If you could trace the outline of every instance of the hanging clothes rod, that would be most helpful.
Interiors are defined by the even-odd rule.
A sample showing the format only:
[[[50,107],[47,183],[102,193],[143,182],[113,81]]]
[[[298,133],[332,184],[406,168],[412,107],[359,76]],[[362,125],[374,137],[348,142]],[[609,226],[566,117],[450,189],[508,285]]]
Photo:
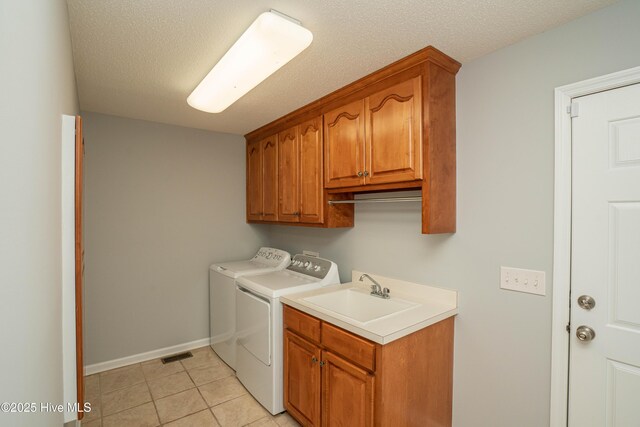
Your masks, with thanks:
[[[330,200],[327,202],[331,205],[336,204],[353,204],[376,203],[383,203],[406,202],[422,202],[422,196],[416,196],[414,197],[401,197],[379,198],[360,199],[346,200]]]

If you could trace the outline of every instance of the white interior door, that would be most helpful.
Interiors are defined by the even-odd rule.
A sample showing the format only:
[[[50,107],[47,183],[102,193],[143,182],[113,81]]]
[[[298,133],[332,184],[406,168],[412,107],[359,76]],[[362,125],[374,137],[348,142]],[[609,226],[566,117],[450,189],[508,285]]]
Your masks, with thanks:
[[[629,427],[640,426],[640,83],[583,97],[576,99],[579,113],[572,121],[572,232],[570,363],[569,372],[569,427],[606,426]],[[584,295],[590,296],[596,304],[592,309],[583,308],[577,299]],[[588,330],[583,328],[582,340],[577,336],[582,325],[595,331],[595,337],[589,341]]]

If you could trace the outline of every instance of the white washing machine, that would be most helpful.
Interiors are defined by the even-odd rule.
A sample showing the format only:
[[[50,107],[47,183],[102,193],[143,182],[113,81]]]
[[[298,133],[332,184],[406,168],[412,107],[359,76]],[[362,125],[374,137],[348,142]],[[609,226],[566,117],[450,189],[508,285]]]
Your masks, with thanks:
[[[254,397],[273,415],[284,411],[283,400],[283,318],[280,297],[288,294],[305,291],[328,285],[340,283],[337,265],[329,260],[297,254],[289,267],[283,270],[264,274],[241,277],[236,282],[237,287],[236,294],[237,344],[236,373],[237,377]]]
[[[261,274],[281,270],[287,267],[290,263],[291,258],[289,253],[278,249],[262,247],[253,258],[249,260],[212,264],[209,273],[210,297],[210,345],[220,358],[234,370],[236,365],[236,322],[235,307],[236,291],[235,280],[240,277],[252,274]]]

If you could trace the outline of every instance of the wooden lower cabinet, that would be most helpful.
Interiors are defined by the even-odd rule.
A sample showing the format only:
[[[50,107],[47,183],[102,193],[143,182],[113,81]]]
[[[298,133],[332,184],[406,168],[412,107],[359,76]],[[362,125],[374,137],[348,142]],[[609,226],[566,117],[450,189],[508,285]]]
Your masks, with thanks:
[[[322,400],[323,404],[322,421],[322,426],[373,426],[374,376],[346,360],[327,351],[322,351],[323,368],[322,385]]]
[[[321,394],[321,372],[319,362],[321,358],[321,351],[318,347],[288,331],[285,331],[284,340],[284,357],[286,369],[284,375],[284,398],[289,412],[294,414],[304,425],[320,426]]]
[[[446,319],[385,345],[378,344],[285,305],[284,310],[284,393],[285,408],[302,426],[325,427],[361,427],[377,426],[410,427],[451,426],[452,417],[453,345],[454,317]]]

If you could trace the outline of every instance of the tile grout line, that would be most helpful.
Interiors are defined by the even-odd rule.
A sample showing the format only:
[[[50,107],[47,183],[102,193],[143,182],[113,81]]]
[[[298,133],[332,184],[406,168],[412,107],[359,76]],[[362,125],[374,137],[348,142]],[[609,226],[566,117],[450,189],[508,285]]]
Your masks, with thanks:
[[[227,399],[213,406],[209,406],[199,387],[208,385],[214,382],[230,377],[237,378],[234,373],[226,377],[218,378],[202,384],[197,385],[188,368],[180,360],[179,362],[183,370],[151,379],[145,374],[141,361],[124,367],[115,368],[114,370],[120,370],[123,368],[133,368],[137,365],[142,370],[143,382],[141,382],[109,391],[108,394],[123,390],[144,383],[146,386],[155,410],[156,416],[158,417],[159,425],[164,425],[161,421],[156,402],[158,400],[166,398],[195,388],[205,404],[205,409],[186,415],[169,422],[174,422],[192,415],[208,410],[212,415],[217,423],[221,425],[219,421],[213,412],[213,408],[220,405],[235,399],[233,398]],[[152,393],[149,381],[164,378],[184,372],[185,372],[192,383],[193,387],[156,399]],[[117,414],[140,407],[149,403],[148,401],[138,405],[115,412],[113,414],[105,415],[103,410],[102,399],[103,395],[102,388],[102,377],[110,375],[108,371],[100,373],[97,373],[99,394],[98,398],[101,411],[99,419],[102,425],[105,418],[117,415]],[[190,368],[193,369],[205,368],[208,363],[204,363]],[[236,398],[243,397],[245,394]]]
[[[155,399],[151,391],[148,380],[147,376],[144,371],[144,370],[141,363],[140,367],[142,371],[145,382],[147,386],[151,400],[152,404],[153,404],[157,419],[158,419],[158,426],[162,426],[163,424],[160,418]]]

